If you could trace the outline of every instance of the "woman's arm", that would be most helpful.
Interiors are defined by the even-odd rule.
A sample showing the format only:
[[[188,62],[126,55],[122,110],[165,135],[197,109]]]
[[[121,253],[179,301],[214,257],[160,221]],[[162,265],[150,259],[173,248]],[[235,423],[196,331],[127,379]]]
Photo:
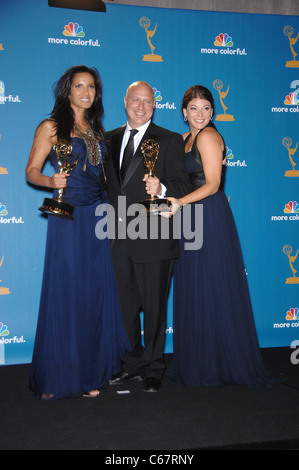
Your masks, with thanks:
[[[218,191],[221,182],[221,178],[223,161],[223,155],[224,145],[221,137],[218,132],[210,128],[206,128],[198,135],[196,144],[201,156],[206,183],[198,189],[181,198],[181,201],[183,205],[198,201],[212,195]]]
[[[42,174],[42,170],[45,162],[50,152],[52,147],[56,142],[55,122],[49,120],[44,120],[37,129],[35,134],[33,143],[26,168],[26,177],[29,182],[35,185],[49,188],[58,189],[66,187],[66,180],[68,175],[56,173],[51,177]]]
[[[201,156],[206,183],[204,185],[183,197],[179,199],[171,197],[166,198],[171,201],[172,207],[170,212],[161,214],[166,217],[172,216],[184,205],[199,201],[217,192],[221,183],[221,179],[223,160],[224,143],[219,133],[213,129],[209,128],[206,128],[198,135],[196,144]]]

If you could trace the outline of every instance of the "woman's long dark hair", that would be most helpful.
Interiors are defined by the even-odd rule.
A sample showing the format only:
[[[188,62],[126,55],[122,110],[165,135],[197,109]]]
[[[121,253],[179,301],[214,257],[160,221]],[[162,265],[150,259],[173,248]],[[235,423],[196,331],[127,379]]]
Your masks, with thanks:
[[[196,98],[205,99],[209,101],[213,110],[214,110],[214,101],[213,96],[209,89],[201,85],[195,85],[191,87],[185,92],[182,102],[182,110],[187,108],[188,103],[193,99]]]
[[[95,135],[99,139],[104,139],[104,133],[101,120],[103,115],[102,92],[102,84],[100,76],[98,72],[95,68],[89,68],[83,65],[78,65],[68,69],[57,82],[54,92],[56,101],[53,109],[51,113],[51,118],[56,121],[56,132],[58,140],[63,139],[70,140],[70,136],[74,125],[74,114],[70,104],[69,96],[74,76],[79,73],[89,73],[93,77],[95,85],[95,98],[91,107],[85,111],[85,117]]]

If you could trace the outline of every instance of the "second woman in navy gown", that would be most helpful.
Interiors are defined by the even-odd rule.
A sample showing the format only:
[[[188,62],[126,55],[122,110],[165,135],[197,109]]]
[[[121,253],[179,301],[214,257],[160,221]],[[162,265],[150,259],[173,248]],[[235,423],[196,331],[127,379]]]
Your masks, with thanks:
[[[54,188],[53,198],[57,198],[59,188],[65,188],[62,200],[74,206],[73,220],[66,220],[55,215],[49,215],[44,271],[38,321],[30,377],[30,386],[36,396],[42,399],[56,399],[75,395],[98,396],[100,388],[105,387],[112,375],[121,369],[120,357],[130,348],[121,313],[108,238],[100,239],[96,237],[96,225],[100,218],[96,216],[96,207],[107,202],[102,163],[106,155],[101,119],[103,111],[101,99],[101,80],[95,69],[82,66],[75,66],[65,72],[56,86],[56,101],[51,117],[40,124],[36,132],[26,171],[27,179],[35,185]],[[59,172],[58,145],[66,142],[78,163],[68,175]],[[42,174],[42,168],[49,154],[55,169],[55,174],[51,177]]]
[[[222,188],[225,159],[225,143],[211,120],[213,114],[214,104],[212,95],[207,88],[197,85],[186,91],[182,104],[184,117],[191,130],[184,135],[187,167],[194,191],[179,200],[170,198],[173,204],[173,212],[181,206],[185,206],[182,212],[182,234],[184,234],[184,224],[196,222],[194,211],[199,203],[203,206],[203,226],[193,226],[192,230],[203,231],[203,243],[201,248],[196,250],[186,250],[185,241],[182,236],[180,256],[176,262],[174,274],[174,347],[174,356],[169,372],[174,380],[185,385],[213,387],[228,384],[244,385],[253,390],[268,390],[273,385],[273,380],[264,367],[257,337],[241,249],[233,216],[228,202]],[[187,209],[191,211],[191,222],[189,219]]]

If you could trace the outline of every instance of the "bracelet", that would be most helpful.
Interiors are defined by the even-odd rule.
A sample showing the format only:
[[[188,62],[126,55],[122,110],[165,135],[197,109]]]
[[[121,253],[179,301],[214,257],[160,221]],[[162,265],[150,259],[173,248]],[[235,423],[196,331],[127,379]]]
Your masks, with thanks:
[[[183,205],[181,200],[179,198],[178,200],[180,207],[180,211],[182,209]]]

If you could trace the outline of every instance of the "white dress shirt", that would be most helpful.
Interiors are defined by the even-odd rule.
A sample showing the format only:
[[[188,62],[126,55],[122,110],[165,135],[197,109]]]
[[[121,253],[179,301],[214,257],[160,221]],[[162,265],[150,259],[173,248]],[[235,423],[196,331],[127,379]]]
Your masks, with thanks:
[[[149,125],[150,124],[151,120],[145,124],[137,129],[139,131],[135,134],[134,139],[134,154],[138,147]],[[124,151],[129,139],[131,128],[128,123],[127,123],[125,131],[123,136],[120,154],[120,167],[121,167]]]
[[[135,134],[134,139],[134,154],[138,147],[149,125],[151,121],[150,119],[147,123],[136,129],[139,131]],[[120,167],[121,167],[124,151],[125,148],[127,144],[130,134],[130,130],[132,129],[128,123],[127,123],[125,131],[123,136],[121,148],[120,153]],[[166,191],[166,187],[160,182],[162,190],[161,194],[157,195],[160,197],[165,197]]]

